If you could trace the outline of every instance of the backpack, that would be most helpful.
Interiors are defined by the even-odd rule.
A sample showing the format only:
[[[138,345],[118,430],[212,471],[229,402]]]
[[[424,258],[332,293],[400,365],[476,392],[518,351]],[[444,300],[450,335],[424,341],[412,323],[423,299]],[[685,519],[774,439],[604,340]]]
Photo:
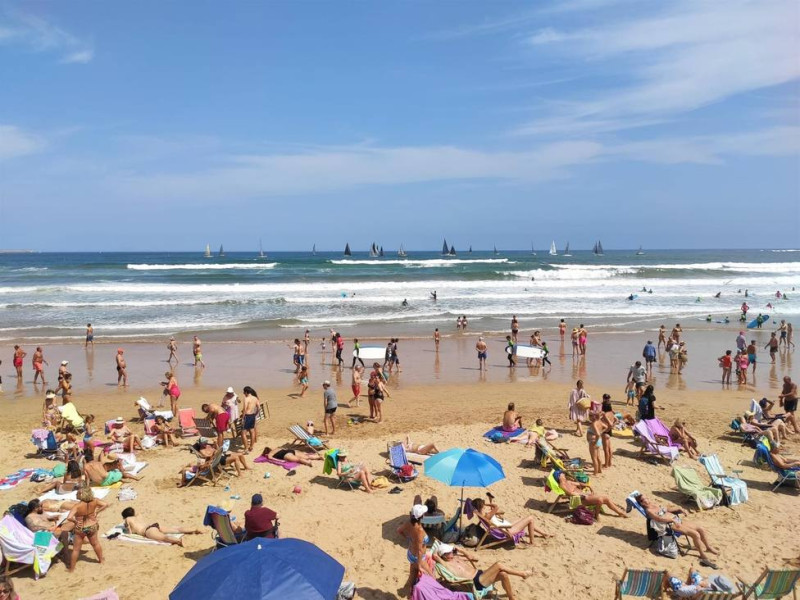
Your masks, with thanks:
[[[582,506],[578,506],[573,512],[571,520],[572,524],[588,525],[592,525],[595,519],[593,513],[588,509]]]
[[[658,538],[656,549],[657,553],[660,555],[675,559],[679,555],[677,542],[674,536],[666,534]]]

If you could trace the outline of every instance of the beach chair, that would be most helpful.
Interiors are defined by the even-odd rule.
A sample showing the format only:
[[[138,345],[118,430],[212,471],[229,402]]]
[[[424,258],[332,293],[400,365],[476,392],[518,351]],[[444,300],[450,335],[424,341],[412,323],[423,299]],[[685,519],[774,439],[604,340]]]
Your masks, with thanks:
[[[556,477],[557,470],[553,469],[545,479],[544,488],[545,486],[545,493],[552,492],[556,494],[556,496],[548,508],[548,513],[552,513],[558,504],[562,502],[567,502],[569,509],[573,510],[582,504],[581,500],[579,496],[569,496],[566,492],[560,485]],[[589,507],[595,514],[600,507]],[[592,489],[588,486],[584,489],[591,493]],[[568,471],[564,474],[568,476]]]
[[[705,591],[693,597],[694,600],[737,600],[742,598],[741,592],[710,591]]]
[[[229,512],[219,507],[208,505],[203,524],[212,528],[212,537],[215,543],[215,550],[218,549],[241,543],[244,538],[245,532],[243,531],[237,534],[233,528]]]
[[[55,555],[63,548],[52,533],[42,531],[35,534],[17,520],[13,515],[7,514],[0,519],[0,553],[4,562],[3,574],[9,576],[30,567],[34,570],[35,578],[46,574]]]
[[[713,486],[720,488],[726,496],[729,506],[734,506],[748,501],[748,494],[747,483],[738,478],[729,477],[722,466],[716,454],[710,455],[701,455],[698,460],[705,468],[710,478]]]
[[[194,421],[197,431],[201,437],[212,439],[216,439],[218,434],[216,427],[212,423],[211,419],[207,418],[198,418],[200,417],[194,419]]]
[[[417,469],[411,466],[407,459],[404,446],[401,444],[394,444],[388,446],[389,459],[388,460],[392,473],[392,477],[399,482],[404,483],[414,480],[418,475]],[[403,474],[403,470],[408,471],[410,468],[410,474]]]
[[[641,454],[647,454],[657,458],[667,460],[670,465],[677,459],[679,451],[677,447],[659,444],[648,427],[646,421],[640,420],[635,425],[633,429],[634,433],[638,435],[642,444]]]
[[[224,452],[224,448],[218,448],[212,457],[198,466],[194,477],[187,483],[186,488],[200,482],[208,482],[215,486],[218,485],[219,478],[224,472],[221,467],[221,462]]]
[[[659,599],[663,598],[663,593],[664,583],[666,575],[665,571],[626,569],[619,581],[615,579],[615,600],[622,600],[624,596],[654,599]]]
[[[497,527],[475,511],[474,516],[478,519],[481,528],[484,532],[475,549],[477,551],[483,548],[489,548],[511,542],[515,548],[525,534],[525,530],[513,535],[509,532],[507,527]]]
[[[680,443],[672,440],[669,428],[658,418],[650,419],[644,421],[658,444],[676,448],[680,451],[684,448]]]
[[[336,474],[336,470],[338,461],[338,449],[330,449],[325,454],[323,464],[323,473],[328,475],[332,474]],[[336,490],[343,485],[345,485],[351,490],[357,489],[361,485],[360,481],[350,479],[347,474],[343,474],[342,476],[336,475],[338,480],[336,487]]]
[[[422,517],[421,522],[423,529],[434,537],[440,539],[444,539],[451,531],[456,537],[453,539],[457,539],[458,533],[458,522],[461,515],[461,507],[459,507],[453,516],[448,521],[444,514],[426,515]]]
[[[155,418],[151,417],[147,417],[143,419],[144,433],[149,436],[155,436],[157,435],[153,428],[154,428],[155,424]]]
[[[199,433],[195,423],[195,412],[193,408],[184,408],[178,410],[178,417],[181,430],[181,438],[191,437],[198,436]]]
[[[551,463],[554,468],[565,470],[577,470],[583,467],[579,458],[572,461],[569,456],[568,452],[564,449],[553,447],[542,435],[537,440],[534,460],[538,462],[542,469],[546,469]]]
[[[287,429],[294,435],[296,439],[292,441],[292,444],[300,444],[304,445],[313,451],[318,453],[322,450],[329,450],[327,444],[323,441],[315,437],[309,435],[307,431],[298,424],[294,424]]]
[[[171,410],[155,410],[144,397],[141,397],[135,402],[141,422],[148,418],[154,418],[158,416],[163,416],[169,422],[174,416]]]
[[[462,578],[455,575],[442,563],[435,561],[435,570],[437,577],[451,587],[457,587],[466,588],[468,592],[472,593],[473,597],[478,600],[491,596],[496,596],[493,584],[479,592],[474,586],[474,582],[472,578]],[[441,543],[438,539],[434,539],[431,549],[431,554],[436,554]],[[467,559],[474,566],[474,561]]]
[[[782,484],[790,482],[794,482],[796,487],[798,487],[798,475],[800,472],[800,467],[789,469],[781,469],[775,465],[768,447],[763,443],[759,443],[757,447],[754,459],[757,464],[765,464],[778,475],[778,479],[775,484],[772,490],[774,493]]]
[[[791,593],[792,597],[797,600],[797,582],[800,577],[800,570],[796,569],[789,569],[773,570],[766,567],[764,571],[752,585],[748,584],[740,578],[738,578],[743,600],[747,600],[751,598],[755,600],[766,599],[775,600],[786,597]]]
[[[640,493],[634,490],[626,499],[626,512],[630,512],[634,509],[642,515],[646,520],[646,531],[650,547],[661,537],[665,535],[669,535],[674,537],[678,546],[678,549],[681,555],[685,555],[691,547],[690,541],[686,538],[687,546],[685,550],[681,545],[681,538],[684,537],[683,534],[677,532],[672,529],[671,525],[666,525],[663,532],[653,527],[652,522],[646,511],[635,498]]]
[[[37,447],[37,456],[43,456],[52,460],[65,460],[64,452],[60,448],[52,430],[36,429],[32,432],[31,442]]]
[[[672,475],[680,492],[693,499],[700,510],[705,510],[713,508],[722,502],[723,494],[722,490],[714,487],[704,486],[700,480],[698,475],[694,469],[682,467],[674,466],[672,471]]]

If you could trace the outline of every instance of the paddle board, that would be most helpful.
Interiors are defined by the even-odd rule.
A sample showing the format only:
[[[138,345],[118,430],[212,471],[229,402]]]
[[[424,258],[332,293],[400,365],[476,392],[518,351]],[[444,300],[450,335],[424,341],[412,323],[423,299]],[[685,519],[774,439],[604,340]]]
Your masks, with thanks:
[[[375,346],[361,346],[358,354],[361,359],[368,360],[382,360],[385,358],[385,354],[386,350],[385,347]],[[355,358],[356,352],[354,349],[353,354]]]
[[[749,329],[757,328],[758,324],[758,319],[756,318],[751,321],[747,326],[748,330]],[[767,314],[762,314],[762,324],[765,324],[769,322],[769,315]]]
[[[522,358],[541,359],[544,355],[542,348],[536,346],[522,345],[518,345],[514,348],[516,348],[515,356]],[[506,348],[506,352],[509,353],[510,348]]]

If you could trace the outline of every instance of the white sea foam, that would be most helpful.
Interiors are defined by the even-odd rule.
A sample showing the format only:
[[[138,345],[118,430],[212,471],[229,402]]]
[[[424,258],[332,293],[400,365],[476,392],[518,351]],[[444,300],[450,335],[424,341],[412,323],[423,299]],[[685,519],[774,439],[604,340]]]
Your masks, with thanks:
[[[410,259],[406,260],[398,259],[378,259],[374,260],[360,259],[349,259],[329,260],[328,262],[338,265],[400,265],[408,267],[443,267],[456,266],[466,264],[481,264],[504,263],[510,262],[507,258],[502,258],[498,259]]]
[[[199,271],[208,270],[258,270],[271,269],[277,266],[279,263],[212,263],[210,264],[128,264],[126,269],[135,270],[195,270]]]

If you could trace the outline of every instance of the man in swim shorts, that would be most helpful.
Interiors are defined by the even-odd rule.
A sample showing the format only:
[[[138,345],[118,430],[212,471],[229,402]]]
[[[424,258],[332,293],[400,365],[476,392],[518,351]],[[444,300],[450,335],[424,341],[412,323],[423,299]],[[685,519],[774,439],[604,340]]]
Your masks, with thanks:
[[[500,583],[508,598],[512,600],[516,598],[510,581],[509,574],[525,579],[533,575],[532,571],[528,572],[511,569],[498,561],[484,570],[477,569],[474,565],[478,557],[461,548],[457,548],[452,545],[440,543],[436,552],[432,553],[431,557],[434,561],[443,565],[454,576],[472,581],[476,591],[480,592],[496,583]]]
[[[258,397],[255,392],[251,387],[248,386],[243,389],[244,394],[243,409],[243,427],[242,436],[245,446],[245,455],[254,449],[253,448],[257,440],[257,435],[256,422],[259,409]]]
[[[217,404],[203,404],[200,409],[207,415],[209,419],[213,420],[214,425],[217,436],[217,445],[221,446],[224,439],[224,433],[229,429],[230,415]]]
[[[327,380],[323,382],[323,387],[324,423],[326,436],[335,434],[335,413],[338,407],[338,402],[335,390],[331,389],[331,382]],[[329,434],[328,427],[329,422],[331,427],[330,433]]]
[[[487,345],[483,337],[479,337],[476,345],[476,349],[478,354],[479,366],[479,370],[486,370],[486,361],[488,353],[487,350]]]
[[[200,366],[201,368],[205,368],[205,363],[204,365],[202,354],[201,341],[198,336],[194,335],[193,338],[193,344],[194,366],[196,367]]]
[[[90,343],[94,348],[94,341],[93,328],[90,322],[87,325],[85,340],[85,349]]]
[[[797,390],[797,386],[789,376],[784,376],[783,381],[782,393],[779,396],[779,402],[786,414],[786,419],[792,426],[794,433],[800,433],[795,415],[798,403]]]
[[[32,364],[34,371],[34,378],[33,382],[35,385],[40,377],[43,385],[47,384],[44,374],[43,367],[46,363],[49,367],[49,363],[44,359],[42,347],[37,346],[32,358]]]

